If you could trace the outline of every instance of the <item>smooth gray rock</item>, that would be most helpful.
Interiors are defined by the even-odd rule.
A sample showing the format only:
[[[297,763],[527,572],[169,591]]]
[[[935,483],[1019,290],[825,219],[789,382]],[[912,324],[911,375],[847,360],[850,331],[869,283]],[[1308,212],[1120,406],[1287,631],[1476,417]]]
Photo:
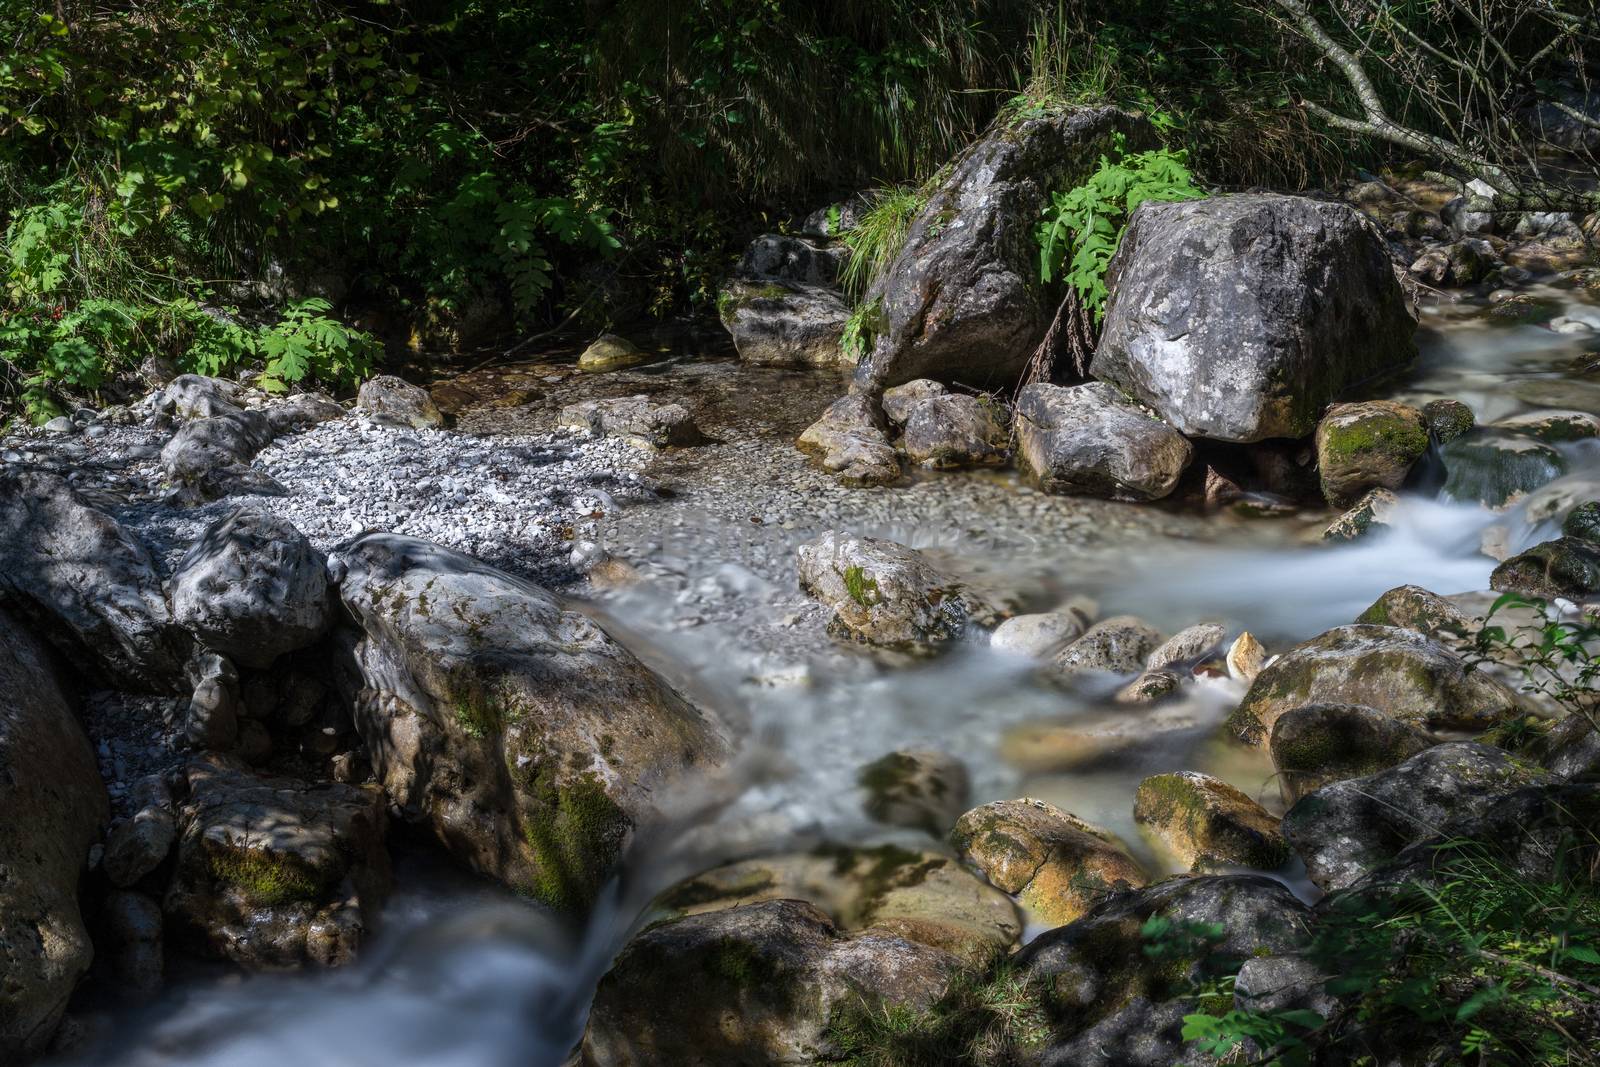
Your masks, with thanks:
[[[999,651],[1038,658],[1047,656],[1083,634],[1089,624],[1084,615],[1075,611],[1057,611],[1016,616],[1002,622],[991,635],[990,646]]]
[[[735,279],[728,282],[717,297],[720,320],[732,336],[741,361],[757,365],[831,368],[851,366],[851,361],[839,343],[851,310],[835,289],[770,279]]]
[[[1093,107],[1042,115],[993,130],[959,156],[912,223],[905,244],[866,297],[868,304],[876,301],[880,320],[873,350],[857,367],[854,389],[871,394],[919,378],[960,381],[980,388],[1013,386],[1053,319],[1059,297],[1038,283],[1038,248],[1034,233],[1051,191],[1071,188],[1084,180],[1110,151],[1115,134],[1125,134],[1133,151],[1153,144],[1154,133],[1144,119],[1113,107]]]
[[[586,429],[596,436],[615,436],[634,440],[653,447],[692,446],[704,440],[689,411],[680,404],[652,402],[647,395],[583,401],[563,407],[558,420],[563,427]]]
[[[955,468],[1000,464],[1006,459],[1009,436],[1006,413],[1000,404],[986,398],[954,393],[946,393],[916,402],[905,412],[901,448],[912,462],[930,468]]]
[[[1349,205],[1274,194],[1247,194],[1173,203],[1147,202],[1136,211],[1111,262],[1107,282],[1111,294],[1090,373],[1131,392],[1184,434],[1237,442],[1309,435],[1326,405],[1354,387],[1404,369],[1415,358],[1414,323],[1376,227]]]
[[[380,375],[363,382],[358,392],[357,407],[382,422],[416,429],[437,428],[443,426],[444,420],[427,391],[392,375]]]
[[[435,544],[393,534],[368,534],[340,547],[333,556],[343,571],[339,594],[362,632],[353,649],[355,720],[381,784],[404,817],[428,827],[459,860],[553,906],[578,911],[590,904],[636,827],[656,816],[655,797],[678,777],[719,765],[727,749],[720,722],[691,705],[593,621],[532,583]]]
[[[0,590],[74,665],[80,665],[120,688],[164,692],[180,687],[187,639],[173,621],[153,560],[144,545],[115,519],[84,502],[63,478],[8,465],[0,470]]]
[[[13,617],[0,610],[0,1016],[0,1061],[24,1062],[47,1048],[77,983],[90,966],[94,951],[81,916],[77,893],[91,847],[108,815],[107,799],[92,749],[66,699],[46,649]]]
[[[223,653],[244,667],[266,669],[281,655],[312,644],[326,632],[332,617],[325,558],[291,522],[258,510],[240,508],[214,522],[182,558],[171,579],[172,616],[197,636],[205,646]]]
[[[1019,464],[1030,472],[1047,492],[1138,501],[1158,499],[1169,494],[1192,459],[1193,447],[1177,430],[1127,401],[1116,389],[1099,382],[1070,387],[1042,384],[1028,385],[1018,396],[1016,419]]]
[[[303,393],[285,399],[268,406],[264,411],[274,435],[305,431],[317,425],[344,417],[348,414],[342,406],[323,393]]]
[[[250,462],[259,451],[272,441],[275,433],[267,416],[258,410],[236,409],[183,423],[161,451],[161,461],[168,480],[205,499],[214,498],[241,491],[283,492],[269,476],[251,469]]]

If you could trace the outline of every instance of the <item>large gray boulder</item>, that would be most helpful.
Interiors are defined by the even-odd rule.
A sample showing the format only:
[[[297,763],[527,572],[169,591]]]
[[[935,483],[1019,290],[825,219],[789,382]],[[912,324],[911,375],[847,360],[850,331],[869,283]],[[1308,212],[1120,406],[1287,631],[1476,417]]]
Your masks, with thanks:
[[[1024,388],[1018,397],[1016,423],[1019,461],[1047,492],[1137,501],[1158,499],[1170,494],[1194,455],[1192,445],[1172,427],[1126,400],[1115,388],[1096,382],[1070,387],[1035,383]]]
[[[1415,356],[1414,323],[1376,227],[1350,205],[1272,194],[1251,194],[1172,203],[1147,202],[1136,211],[1108,270],[1109,303],[1090,373],[1133,393],[1184,434],[1236,442],[1309,435],[1327,404],[1358,385],[1403,369]]]
[[[693,1064],[699,1067],[745,1067],[757,1064],[808,1064],[821,1062],[827,1049],[826,1028],[836,1012],[871,1004],[924,1008],[943,995],[960,964],[954,955],[895,936],[871,932],[846,937],[816,906],[797,900],[773,900],[684,917],[652,927],[633,939],[598,986],[580,1053],[583,1067],[651,1067],[663,1064]]]
[[[850,312],[842,294],[828,287],[770,278],[730,280],[719,293],[717,305],[720,319],[731,335],[741,360],[755,365],[831,368],[849,366],[852,362],[839,344]]]
[[[143,544],[111,516],[85,503],[65,480],[51,474],[17,468],[0,469],[0,597],[9,601],[72,661],[120,688],[166,692],[181,685],[186,639],[173,621],[153,560]]]
[[[325,632],[332,618],[325,558],[290,521],[252,509],[238,509],[214,522],[184,556],[171,578],[172,615],[207,646],[246,667],[265,670],[282,654],[310,645]]]
[[[1033,233],[1051,192],[1079,185],[1111,149],[1115,134],[1127,134],[1131,147],[1144,148],[1154,135],[1143,119],[1113,107],[1098,107],[1046,114],[998,128],[963,152],[912,223],[904,246],[865,298],[879,309],[875,347],[857,368],[854,389],[872,394],[917,378],[957,380],[979,387],[1009,387],[1015,382],[1052,321],[1058,300],[1038,279],[1038,247]]]
[[[381,533],[362,536],[338,549],[330,563],[344,604],[363,633],[353,649],[362,688],[353,695],[356,725],[368,748],[377,778],[404,816],[429,827],[445,847],[470,866],[554,906],[577,910],[589,904],[637,826],[657,813],[653,799],[674,777],[718,764],[727,748],[719,723],[692,706],[588,617],[568,609],[544,589],[462,554],[417,539]]]
[[[108,813],[107,798],[90,745],[64,696],[46,651],[14,618],[0,611],[0,818],[0,1062],[20,1062],[42,1051],[51,1040],[75,986],[91,965],[93,950],[80,913],[77,891],[89,854]]]

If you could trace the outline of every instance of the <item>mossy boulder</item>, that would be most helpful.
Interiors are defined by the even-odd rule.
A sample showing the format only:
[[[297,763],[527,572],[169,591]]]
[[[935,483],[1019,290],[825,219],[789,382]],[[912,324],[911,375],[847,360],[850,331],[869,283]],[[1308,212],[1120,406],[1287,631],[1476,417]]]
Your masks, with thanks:
[[[1187,771],[1150,776],[1142,781],[1135,796],[1134,819],[1183,866],[1196,872],[1228,867],[1278,868],[1290,854],[1278,827],[1278,819],[1237,788],[1209,775]]]
[[[1113,835],[1045,802],[1029,798],[985,804],[962,815],[950,837],[961,858],[974,865],[993,885],[1016,896],[1033,920],[1053,924],[1070,923],[1115,889],[1145,885],[1146,875]]]
[[[1375,709],[1361,705],[1319,703],[1290,709],[1278,718],[1271,731],[1269,747],[1283,800],[1288,805],[1332,782],[1361,777],[1398,765],[1436,743],[1431,734],[1396,720]]]
[[[1290,649],[1257,676],[1241,703],[1226,722],[1230,733],[1247,744],[1264,745],[1277,718],[1294,707],[1317,703],[1350,703],[1371,706],[1399,721],[1418,727],[1480,732],[1517,713],[1515,696],[1506,686],[1479,672],[1470,670],[1460,655],[1429,640],[1420,633],[1399,627],[1356,624],[1335,628]]]
[[[1043,1062],[1055,1064],[1184,1064],[1183,1016],[1195,1012],[1194,990],[1237,972],[1245,961],[1293,956],[1309,943],[1311,913],[1283,884],[1259,875],[1181,877],[1109,897],[1075,922],[1040,935],[1018,955],[1017,966],[1033,979],[1059,1034],[1072,1035],[1052,1045]]]
[[[748,1067],[755,1064],[809,1064],[824,1060],[828,1020],[837,1012],[865,1003],[881,1008],[925,1008],[941,996],[960,967],[960,960],[944,951],[891,935],[876,933],[845,935],[819,908],[799,900],[773,900],[683,917],[645,929],[624,948],[596,991],[578,1059],[586,1067],[652,1067],[664,1064],[694,1064],[703,1067]]]
[[[1419,586],[1405,585],[1388,590],[1356,618],[1356,623],[1406,628],[1421,633],[1434,640],[1448,645],[1469,637],[1476,629],[1475,621],[1467,612],[1451,601]]]
[[[970,781],[966,766],[957,758],[946,753],[928,750],[893,751],[866,765],[858,772],[857,782],[864,794],[864,807],[868,815],[880,823],[923,830],[941,840],[969,804]]]
[[[1575,601],[1583,600],[1600,593],[1600,543],[1573,537],[1563,537],[1538,544],[1500,564],[1491,574],[1490,585],[1493,590],[1543,599],[1563,598]]]
[[[1562,532],[1565,537],[1588,542],[1594,544],[1600,544],[1600,502],[1588,501],[1573,507],[1568,513],[1562,524]]]
[[[896,845],[850,846],[825,843],[809,851],[740,861],[702,873],[671,888],[655,902],[660,913],[670,918],[774,899],[801,899],[821,908],[842,931],[886,933],[945,950],[976,966],[1010,950],[1019,940],[1023,925],[1015,904],[1006,894],[983,882],[951,855],[928,849],[906,849]]]
[[[92,749],[67,698],[50,654],[18,621],[0,609],[0,1062],[23,1063],[47,1049],[77,983],[88,971],[95,953],[81,913],[78,894],[90,851],[108,817],[108,801]]]
[[[1458,400],[1444,398],[1428,402],[1422,409],[1423,415],[1434,438],[1441,443],[1446,443],[1462,436],[1475,426],[1475,416],[1470,407]]]
[[[1400,489],[1414,464],[1427,452],[1430,444],[1429,430],[1422,411],[1393,401],[1380,400],[1334,405],[1318,424],[1316,435],[1317,460],[1324,495],[1333,505],[1347,507],[1356,503],[1365,492],[1373,488]]]
[[[612,333],[601,335],[579,355],[578,368],[585,371],[599,371],[610,370],[641,363],[647,358],[646,353],[628,339]]]
[[[1505,507],[1567,472],[1567,461],[1552,447],[1530,436],[1498,430],[1477,429],[1444,445],[1440,454],[1446,470],[1444,494],[1458,501],[1481,503],[1493,508]]]
[[[1600,416],[1586,412],[1567,410],[1537,410],[1497,420],[1491,426],[1496,429],[1526,435],[1548,443],[1563,443],[1600,437]]]
[[[335,550],[330,565],[341,576],[338,592],[359,629],[352,642],[349,698],[379,781],[405,818],[425,826],[462,862],[556,908],[582,911],[592,899],[638,825],[656,816],[656,796],[685,774],[719,765],[728,748],[720,722],[688,702],[596,623],[532,583],[435,544],[393,534],[367,534]]]
[[[1364,495],[1358,503],[1336,519],[1326,528],[1322,536],[1324,541],[1335,543],[1347,543],[1364,538],[1389,526],[1389,518],[1399,506],[1399,499],[1392,491],[1385,489],[1373,489]]]
[[[830,629],[835,635],[901,651],[929,652],[963,637],[971,627],[993,628],[1006,612],[960,580],[937,569],[921,552],[890,541],[828,532],[797,549],[800,588],[834,611]]]
[[[292,966],[309,962],[327,965],[348,963],[377,919],[392,882],[385,840],[386,801],[379,788],[332,784],[313,785],[289,779],[261,777],[223,756],[194,761],[187,767],[188,796],[179,812],[178,858],[163,908],[171,937],[191,951],[253,969]]]
[[[1470,742],[1449,742],[1430,747],[1398,765],[1368,776],[1331,783],[1301,798],[1283,818],[1284,837],[1305,862],[1309,879],[1328,892],[1348,887],[1369,872],[1394,859],[1409,845],[1433,836],[1452,819],[1466,819],[1484,812],[1498,799],[1521,788],[1549,780],[1549,773],[1491,746]]]

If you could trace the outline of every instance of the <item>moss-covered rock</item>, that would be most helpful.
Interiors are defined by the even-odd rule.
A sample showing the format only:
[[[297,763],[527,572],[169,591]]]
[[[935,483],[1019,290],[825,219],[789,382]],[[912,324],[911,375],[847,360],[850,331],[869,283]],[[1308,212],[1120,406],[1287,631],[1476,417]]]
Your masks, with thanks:
[[[1035,921],[1056,924],[1073,921],[1114,889],[1145,885],[1145,873],[1111,834],[1043,801],[1026,798],[986,804],[961,816],[950,838],[961,857],[981,871],[993,885],[1015,896]]]
[[[1178,772],[1147,777],[1140,785],[1135,796],[1134,818],[1183,866],[1197,872],[1232,866],[1275,869],[1290,855],[1278,827],[1278,819],[1241,791],[1219,779],[1196,772]]]
[[[650,1067],[667,1064],[695,1064],[704,1067],[747,1067],[754,1064],[820,1063],[826,1048],[825,1029],[833,1013],[862,1002],[881,1007],[925,1007],[942,996],[960,965],[956,957],[937,949],[882,932],[846,936],[816,907],[799,900],[772,900],[688,916],[654,926],[635,937],[618,957],[596,992],[579,1056],[584,1067]]]
[[[1498,430],[1478,429],[1444,445],[1440,454],[1446,470],[1445,495],[1460,501],[1477,502],[1496,508],[1508,505],[1565,473],[1568,467],[1565,459],[1550,446],[1530,436]]]
[[[1600,544],[1600,502],[1587,501],[1573,507],[1568,513],[1562,524],[1562,532],[1565,537],[1588,542],[1592,544]]]
[[[646,353],[631,341],[616,334],[607,333],[601,335],[580,354],[577,367],[585,371],[599,371],[610,370],[641,363],[647,358]]]
[[[1293,708],[1281,715],[1273,725],[1269,745],[1281,794],[1288,805],[1329,783],[1361,777],[1395,766],[1436,743],[1428,733],[1398,721],[1373,708],[1360,705],[1319,703]]]
[[[386,800],[377,788],[334,784],[314,785],[287,779],[262,777],[221,757],[193,761],[186,770],[190,794],[179,812],[180,830],[177,864],[164,906],[170,936],[192,951],[250,968],[284,967],[313,962],[327,965],[349,962],[376,918],[390,888],[390,868],[385,844]]]
[[[854,362],[840,344],[851,310],[838,290],[832,287],[771,278],[731,279],[717,296],[718,316],[731,335],[742,361],[761,366],[848,368]]]
[[[1398,497],[1391,491],[1384,489],[1373,489],[1364,495],[1361,500],[1327,527],[1323,534],[1323,540],[1338,543],[1355,541],[1387,527],[1389,517],[1398,506]]]
[[[1453,602],[1418,586],[1407,585],[1390,589],[1355,619],[1356,623],[1399,627],[1419,632],[1438,642],[1449,645],[1469,636],[1477,630],[1473,618]]]
[[[1491,574],[1490,585],[1493,590],[1543,599],[1565,598],[1576,601],[1591,597],[1600,592],[1600,543],[1572,537],[1563,537],[1538,544],[1499,565]]]
[[[1371,871],[1397,857],[1407,845],[1435,836],[1451,819],[1465,819],[1482,813],[1500,798],[1523,787],[1549,780],[1549,773],[1490,746],[1472,742],[1450,742],[1430,747],[1396,766],[1365,777],[1331,783],[1301,798],[1286,814],[1281,825],[1286,839],[1305,862],[1309,879],[1327,891],[1346,888]]]
[[[1348,507],[1356,502],[1366,491],[1375,488],[1400,489],[1413,465],[1426,453],[1431,440],[1423,413],[1405,404],[1382,400],[1334,405],[1316,428],[1317,455],[1323,493],[1331,504]]]
[[[1421,411],[1434,438],[1442,444],[1459,438],[1475,426],[1475,417],[1470,407],[1458,400],[1450,398],[1443,398],[1426,403]]]
[[[339,593],[361,631],[351,647],[355,719],[380,782],[405,818],[427,826],[442,844],[466,864],[554,907],[580,911],[593,899],[636,825],[656,815],[656,795],[683,772],[717,765],[728,750],[720,722],[690,704],[596,624],[533,584],[451,550],[395,534],[369,534],[336,550],[333,567],[344,572]]]
[[[1492,428],[1529,436],[1548,443],[1563,443],[1600,437],[1600,416],[1585,412],[1569,410],[1536,410],[1501,419],[1492,424]]]
[[[970,782],[966,767],[960,760],[946,753],[926,750],[908,750],[890,753],[864,766],[857,775],[858,784],[865,794],[864,807],[869,816],[881,823],[924,830],[937,838],[943,838],[969,804]]]
[[[1481,731],[1516,713],[1515,695],[1505,686],[1480,672],[1469,671],[1463,658],[1414,631],[1396,627],[1358,624],[1335,628],[1289,650],[1260,673],[1226,725],[1235,737],[1249,744],[1264,744],[1277,718],[1294,707],[1316,703],[1350,703],[1371,706],[1400,721],[1424,728]]]

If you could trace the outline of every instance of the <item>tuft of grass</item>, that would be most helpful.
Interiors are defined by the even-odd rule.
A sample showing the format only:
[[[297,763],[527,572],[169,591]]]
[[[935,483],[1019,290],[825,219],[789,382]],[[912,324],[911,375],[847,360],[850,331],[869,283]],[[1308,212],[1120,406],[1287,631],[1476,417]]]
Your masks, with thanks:
[[[841,278],[841,283],[853,299],[859,300],[880,277],[904,246],[913,221],[926,203],[926,190],[908,186],[895,186],[878,190],[870,196],[871,205],[857,224],[841,235],[850,252],[850,257]]]
[[[1033,979],[1005,960],[986,971],[959,974],[941,999],[926,1007],[873,1003],[862,1000],[836,1013],[829,1023],[826,1035],[838,1063],[853,1067],[1022,1067],[1049,1041],[1052,1030]]]

